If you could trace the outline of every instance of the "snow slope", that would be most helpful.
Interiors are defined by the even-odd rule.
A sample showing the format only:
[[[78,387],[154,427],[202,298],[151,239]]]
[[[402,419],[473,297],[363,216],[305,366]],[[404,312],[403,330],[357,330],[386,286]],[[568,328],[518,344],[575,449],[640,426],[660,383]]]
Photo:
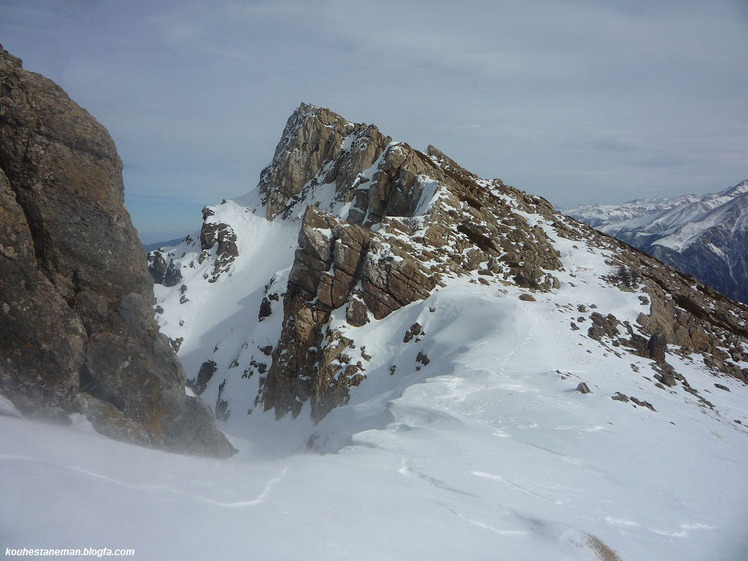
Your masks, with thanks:
[[[233,414],[222,425],[241,454],[227,461],[182,457],[116,443],[95,434],[83,420],[66,429],[0,416],[0,545],[7,547],[135,547],[138,559],[168,559],[483,560],[744,560],[748,551],[748,535],[744,528],[748,491],[742,479],[748,462],[748,411],[742,382],[710,374],[700,362],[669,353],[668,360],[713,407],[681,386],[657,387],[651,362],[588,338],[589,312],[597,308],[632,322],[642,307],[638,292],[623,292],[601,280],[609,271],[605,251],[556,236],[543,219],[534,220],[553,237],[564,261],[560,290],[533,294],[535,301],[520,300],[521,289],[511,285],[482,285],[473,277],[455,278],[427,298],[359,328],[346,327],[369,359],[366,383],[352,389],[351,400],[313,427],[306,413],[276,422],[272,412],[242,410],[259,377],[228,373],[222,394]],[[231,213],[243,255],[254,255],[217,279],[211,292],[199,264],[185,281],[190,303],[170,306],[161,316],[164,332],[185,337],[179,354],[189,372],[191,357],[216,346],[215,361],[223,366],[241,352],[259,356],[258,348],[279,329],[279,312],[258,323],[256,313],[268,277],[283,278],[282,266],[295,245],[290,225],[268,222],[235,202],[216,207],[218,213]],[[417,320],[426,336],[403,345],[403,336]],[[653,407],[610,399],[619,392]],[[197,321],[208,309],[223,321]],[[593,392],[585,395],[574,389],[584,380]],[[572,320],[583,328],[570,330]]]
[[[740,375],[747,374],[744,310],[732,308],[681,276],[554,213],[544,201],[494,181],[478,179],[431,146],[426,155],[324,110],[303,104],[290,120],[272,163],[261,175],[266,208],[257,192],[204,209],[204,227],[176,246],[160,250],[159,270],[172,286],[156,285],[156,312],[161,331],[171,339],[193,388],[208,405],[240,454],[226,461],[177,456],[110,441],[96,434],[84,418],[74,416],[71,427],[48,426],[17,418],[13,405],[0,401],[0,549],[31,547],[136,548],[137,559],[482,560],[674,560],[744,561],[748,556],[746,467],[748,463],[748,405]],[[282,339],[285,294],[293,263],[310,256],[300,242],[301,217],[310,203],[343,219],[358,218],[378,239],[368,247],[369,272],[391,280],[387,265],[417,258],[436,277],[426,290],[404,298],[375,317],[374,307],[363,307],[369,321],[346,321],[346,305],[331,306],[310,323],[290,314],[285,327],[322,330],[346,341],[329,360],[336,383],[355,364],[361,377],[338,406],[315,425],[308,399],[296,417],[263,410],[264,377],[298,342],[313,358],[328,339]],[[679,377],[668,382],[653,359],[656,336],[636,326],[640,313],[666,315],[689,335],[708,337],[713,357],[669,347],[666,358]],[[320,238],[322,273],[338,273],[321,254],[328,250],[345,262],[345,243],[331,245],[333,221],[301,234]],[[315,373],[301,370],[283,381],[304,389]],[[630,340],[605,336],[605,323],[631,329]],[[675,298],[701,316],[662,311]],[[717,318],[723,327],[704,331],[699,325]],[[577,391],[583,382],[592,392]]]
[[[241,258],[232,264],[231,270],[219,277],[217,281],[210,282],[216,248],[212,250],[213,254],[200,263],[201,248],[198,233],[191,235],[181,244],[169,250],[178,264],[183,264],[180,290],[174,290],[157,284],[154,289],[157,300],[164,310],[157,318],[162,332],[173,339],[183,339],[179,351],[180,360],[190,376],[195,377],[205,357],[210,355],[220,368],[229,368],[230,363],[245,364],[251,360],[239,361],[246,354],[262,355],[256,348],[274,344],[279,335],[282,312],[259,323],[257,312],[266,293],[266,284],[281,286],[286,283],[296,244],[298,225],[291,221],[269,221],[254,212],[256,209],[248,198],[247,206],[231,200],[215,207],[214,222],[230,223],[237,234],[237,246]],[[282,309],[282,302],[274,301],[275,305]],[[253,342],[251,349],[248,340]]]

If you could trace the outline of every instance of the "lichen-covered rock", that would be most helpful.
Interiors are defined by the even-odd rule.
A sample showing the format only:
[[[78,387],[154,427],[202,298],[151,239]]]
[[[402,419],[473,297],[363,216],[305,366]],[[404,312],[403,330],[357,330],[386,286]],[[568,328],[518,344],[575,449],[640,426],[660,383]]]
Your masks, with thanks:
[[[184,393],[185,376],[166,338],[160,335],[152,314],[152,281],[141,245],[124,206],[121,162],[106,130],[50,80],[24,70],[20,61],[0,48],[0,333],[0,391],[25,415],[66,419],[70,412],[84,412],[98,430],[110,436],[178,452],[228,456],[234,449],[215,427],[206,407]]]

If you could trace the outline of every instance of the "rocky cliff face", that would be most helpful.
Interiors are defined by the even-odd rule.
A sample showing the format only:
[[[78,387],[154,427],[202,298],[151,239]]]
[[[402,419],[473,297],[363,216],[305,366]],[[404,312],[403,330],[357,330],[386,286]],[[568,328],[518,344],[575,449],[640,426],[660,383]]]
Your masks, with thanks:
[[[11,400],[23,414],[65,420],[70,413],[83,412],[100,432],[116,438],[179,452],[227,456],[233,449],[213,424],[204,405],[185,395],[184,374],[166,339],[160,335],[152,316],[152,282],[143,257],[143,250],[124,206],[121,162],[106,130],[50,80],[22,69],[21,61],[0,49],[0,332],[0,392]]]
[[[348,388],[363,381],[365,368],[362,361],[348,362],[346,350],[354,344],[341,330],[328,329],[332,310],[343,309],[348,324],[358,326],[386,316],[409,303],[426,298],[446,277],[480,271],[486,278],[497,276],[534,289],[547,290],[559,284],[550,272],[562,265],[543,230],[532,226],[509,206],[509,199],[530,209],[542,208],[550,215],[551,205],[537,197],[528,197],[497,182],[482,181],[431,146],[425,154],[382,135],[375,126],[353,125],[331,111],[302,104],[289,120],[271,165],[262,174],[259,189],[266,204],[268,218],[303,213],[299,242],[285,295],[283,329],[263,391],[263,403],[281,416],[288,411],[298,412],[302,404],[311,399],[313,416],[318,419],[346,400]],[[306,206],[317,197],[318,205]]]
[[[544,228],[533,223],[532,214],[545,218],[560,237],[589,239],[600,248],[612,250],[610,264],[619,271],[608,280],[632,291],[625,283],[637,279],[652,300],[650,314],[641,314],[638,327],[624,326],[613,316],[593,316],[589,335],[599,339],[604,336],[642,356],[654,356],[652,349],[658,340],[705,354],[721,368],[746,381],[746,372],[735,364],[745,362],[745,309],[736,317],[732,302],[703,286],[693,291],[693,279],[678,274],[628,247],[565,220],[544,200],[503,185],[500,180],[488,181],[476,177],[432,146],[423,154],[400,142],[383,146],[386,140],[374,127],[352,125],[329,111],[302,105],[289,121],[271,166],[265,171],[259,188],[268,202],[268,216],[274,207],[286,213],[322,184],[332,184],[330,210],[341,204],[340,220],[312,206],[305,212],[284,304],[284,327],[264,389],[264,407],[273,407],[279,416],[311,399],[316,419],[346,400],[347,388],[362,382],[366,366],[339,359],[355,343],[340,330],[328,329],[331,310],[344,309],[348,325],[363,325],[369,318],[380,319],[402,306],[425,297],[449,277],[479,273],[478,280],[487,284],[492,277],[533,290],[546,291],[561,287],[553,272],[563,266]],[[305,139],[324,136],[329,131],[343,131],[354,137],[327,135],[324,146],[334,146],[312,161],[304,155]],[[663,377],[672,382],[666,365]],[[298,172],[300,161],[306,174]]]

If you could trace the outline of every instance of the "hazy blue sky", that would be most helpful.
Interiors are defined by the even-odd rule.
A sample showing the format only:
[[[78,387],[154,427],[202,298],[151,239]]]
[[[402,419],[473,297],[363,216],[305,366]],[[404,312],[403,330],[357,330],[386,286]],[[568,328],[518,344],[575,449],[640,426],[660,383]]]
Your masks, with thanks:
[[[383,132],[421,149],[431,142],[472,171],[542,195],[561,208],[588,202],[622,202],[629,199],[721,190],[748,177],[748,0],[604,0],[440,1],[282,1],[0,0],[0,42],[29,69],[51,77],[110,130],[123,160],[128,209],[146,242],[177,237],[199,227],[201,206],[245,193],[256,186],[260,171],[270,160],[287,118],[302,100],[330,108],[351,120],[377,124]]]

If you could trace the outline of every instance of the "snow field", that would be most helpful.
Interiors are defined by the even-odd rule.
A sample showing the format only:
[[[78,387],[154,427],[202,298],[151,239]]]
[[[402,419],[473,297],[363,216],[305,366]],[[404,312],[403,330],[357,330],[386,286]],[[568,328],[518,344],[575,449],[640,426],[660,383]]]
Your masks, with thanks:
[[[215,206],[214,221],[230,223],[237,235],[239,257],[214,284],[204,278],[213,268],[212,258],[198,264],[199,242],[184,243],[172,251],[183,267],[186,302],[180,305],[181,292],[157,286],[162,332],[182,341],[179,355],[189,378],[194,378],[207,356],[217,364],[217,374],[201,397],[213,408],[221,394],[232,414],[220,425],[241,453],[227,461],[177,456],[106,440],[78,417],[67,429],[0,415],[0,546],[135,547],[138,559],[187,559],[432,560],[606,560],[603,542],[624,561],[744,561],[748,548],[744,527],[748,491],[742,482],[748,461],[748,410],[739,381],[711,375],[700,361],[670,353],[667,358],[713,408],[682,388],[657,388],[651,361],[586,336],[593,310],[634,324],[638,313],[648,311],[635,293],[622,292],[604,282],[606,253],[557,236],[549,224],[532,214],[525,217],[544,228],[561,253],[564,270],[555,273],[563,287],[550,293],[533,293],[534,301],[519,300],[524,291],[511,285],[484,286],[469,277],[454,279],[428,297],[357,329],[344,324],[344,310],[335,310],[332,325],[354,340],[353,359],[365,361],[366,381],[351,391],[350,401],[313,426],[307,405],[297,419],[282,419],[253,405],[261,373],[244,376],[248,363],[270,361],[260,348],[277,342],[282,322],[282,296],[272,302],[272,315],[258,322],[259,306],[264,296],[284,290],[297,241],[298,221],[268,221],[250,209],[259,202],[251,197]],[[652,408],[611,399],[618,392],[651,404]],[[404,336],[417,321],[423,332],[405,343]],[[593,392],[584,395],[574,389],[584,381]],[[13,414],[12,408],[0,401],[0,413]],[[323,185],[317,202],[328,202]],[[424,191],[438,197],[435,185]]]
[[[271,434],[298,452],[281,456],[279,442],[263,442],[260,430],[271,414],[254,413],[242,424],[227,425],[242,454],[226,462],[170,455],[113,442],[92,433],[82,421],[72,428],[51,427],[11,418],[0,417],[0,450],[3,544],[36,544],[42,534],[50,545],[65,544],[135,547],[143,559],[245,558],[249,555],[281,560],[302,555],[309,559],[599,559],[588,536],[596,536],[625,559],[740,559],[748,544],[740,522],[746,498],[739,484],[746,461],[745,430],[698,406],[686,392],[660,390],[641,376],[652,375],[644,358],[600,354],[597,342],[569,329],[556,306],[559,295],[539,295],[537,302],[521,302],[509,287],[506,294],[465,282],[439,290],[426,301],[411,305],[382,320],[350,332],[373,356],[367,382],[353,392],[350,404],[334,411],[315,428],[301,419],[278,422]],[[736,383],[720,379],[734,390],[710,395],[718,409],[747,417],[736,398]],[[615,390],[653,403],[657,412],[609,399]],[[694,388],[708,387],[713,380],[694,363],[686,375]],[[402,343],[402,334],[417,320],[425,333],[421,342]],[[302,451],[311,430],[317,433],[315,444],[324,456]],[[587,396],[573,390],[584,379],[593,391]],[[415,371],[419,349],[432,360]],[[390,361],[399,366],[390,377]]]

